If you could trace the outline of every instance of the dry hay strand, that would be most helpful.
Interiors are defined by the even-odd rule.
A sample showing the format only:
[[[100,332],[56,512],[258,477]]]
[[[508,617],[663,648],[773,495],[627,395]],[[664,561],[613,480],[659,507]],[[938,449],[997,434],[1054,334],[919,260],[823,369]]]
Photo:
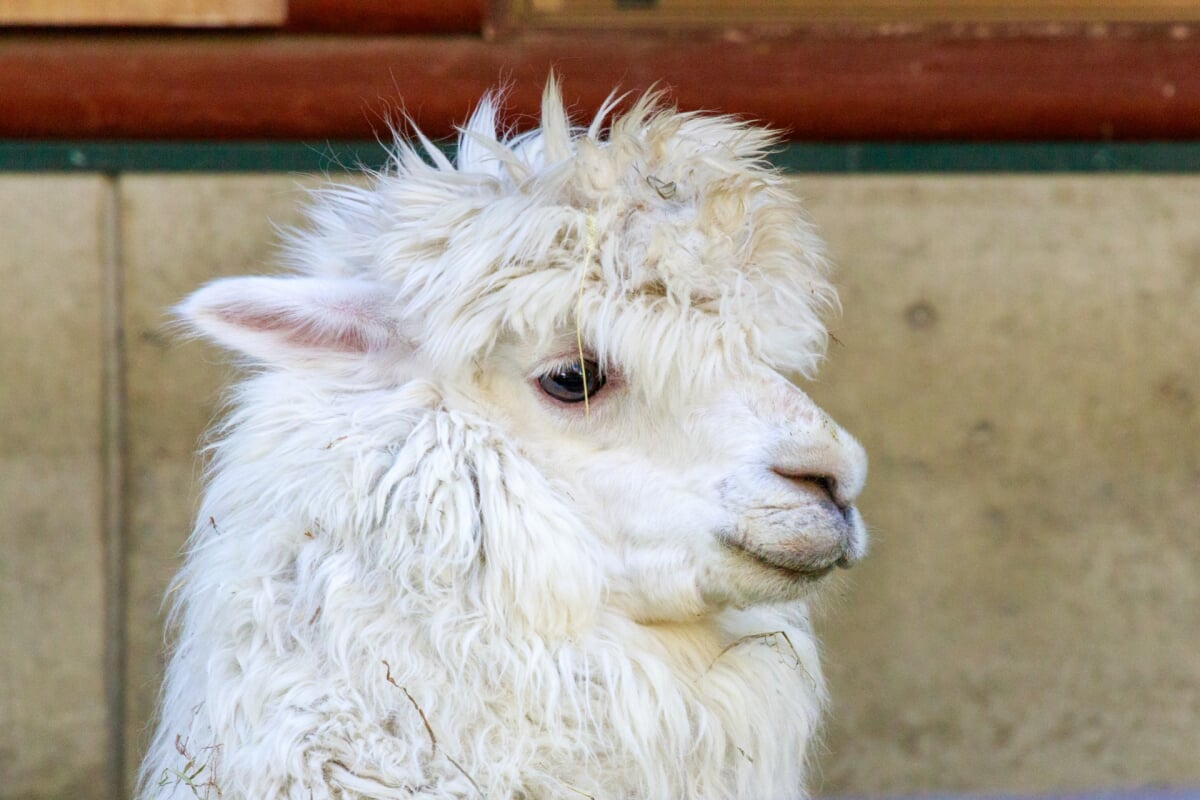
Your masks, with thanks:
[[[702,680],[727,653],[743,645],[753,642],[767,640],[778,649],[777,644],[781,638],[791,652],[794,662],[793,667],[803,673],[815,691],[818,687],[816,681],[804,665],[798,652],[786,631],[782,630],[763,632],[742,636],[725,647],[720,651],[700,677]]]
[[[428,735],[431,742],[431,751],[434,756],[439,752],[438,740],[426,714],[410,692],[396,681],[391,674],[390,665],[387,660],[381,661],[385,667],[385,679],[392,685],[401,690],[418,714]],[[457,760],[456,760],[442,749],[442,755],[469,781],[481,798],[487,799],[479,785]]]
[[[219,759],[221,744],[214,744],[203,748],[197,753],[192,753],[189,748],[187,739],[181,734],[175,736],[175,749],[186,761],[182,769],[177,770],[165,768],[160,777],[157,787],[165,788],[169,785],[173,788],[181,784],[186,785],[198,800],[220,800],[223,796],[217,780],[217,766]]]

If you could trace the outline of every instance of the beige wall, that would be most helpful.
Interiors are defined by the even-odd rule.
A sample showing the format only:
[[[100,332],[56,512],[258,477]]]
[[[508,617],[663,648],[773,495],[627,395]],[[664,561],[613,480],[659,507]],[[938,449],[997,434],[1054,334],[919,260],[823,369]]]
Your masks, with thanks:
[[[842,266],[844,314],[823,380],[811,391],[865,442],[873,461],[862,509],[875,528],[875,552],[849,580],[823,625],[836,699],[825,762],[826,787],[835,791],[893,792],[922,789],[1039,791],[1159,782],[1200,784],[1200,178],[953,178],[798,179]]]
[[[1036,792],[1156,783],[1200,786],[1200,177],[798,177],[794,179],[838,260],[845,308],[823,377],[810,391],[863,441],[872,455],[872,476],[862,504],[875,536],[872,557],[834,585],[820,621],[835,698],[816,788],[823,794],[977,790]],[[267,269],[273,253],[272,223],[292,223],[301,193],[293,177],[267,176],[0,177],[0,567],[0,798],[111,797],[107,772],[123,746],[132,769],[156,695],[161,637],[159,603],[194,508],[196,483],[192,452],[228,373],[204,345],[175,343],[164,329],[163,309],[210,276]],[[105,649],[105,637],[123,630],[124,647]],[[123,329],[119,353],[104,343]]]

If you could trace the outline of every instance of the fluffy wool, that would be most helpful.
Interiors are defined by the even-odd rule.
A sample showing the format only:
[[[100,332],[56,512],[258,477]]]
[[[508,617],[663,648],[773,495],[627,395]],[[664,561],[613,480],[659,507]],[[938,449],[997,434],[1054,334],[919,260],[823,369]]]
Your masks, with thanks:
[[[766,159],[773,134],[731,118],[678,113],[649,95],[615,118],[611,102],[586,129],[572,127],[553,81],[545,93],[539,129],[509,137],[497,134],[497,108],[486,98],[461,133],[454,163],[423,139],[395,142],[392,163],[361,188],[342,186],[315,192],[308,225],[287,237],[288,275],[219,281],[193,295],[179,311],[194,330],[239,353],[249,370],[210,446],[206,490],[180,574],[171,591],[173,637],[158,725],[140,774],[142,798],[620,798],[804,798],[806,757],[826,697],[805,602],[824,573],[862,557],[866,536],[853,502],[866,477],[863,450],[788,380],[813,373],[825,347],[821,315],[836,303],[819,241]],[[544,391],[545,376],[590,364],[608,378],[583,404],[558,401]]]

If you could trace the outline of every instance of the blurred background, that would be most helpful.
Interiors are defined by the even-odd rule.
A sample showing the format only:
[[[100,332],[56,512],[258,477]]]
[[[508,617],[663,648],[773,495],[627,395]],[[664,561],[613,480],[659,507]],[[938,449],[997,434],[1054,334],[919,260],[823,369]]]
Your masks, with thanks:
[[[868,447],[873,471],[861,507],[874,532],[873,555],[831,588],[818,619],[834,700],[812,785],[817,795],[1041,795],[1139,791],[1179,797],[1200,786],[1200,3],[1175,0],[743,0],[18,0],[0,6],[0,799],[124,798],[141,754],[162,668],[161,599],[190,526],[199,484],[193,453],[230,374],[215,351],[171,338],[163,310],[213,276],[275,269],[276,226],[298,222],[304,188],[359,164],[379,165],[389,122],[407,114],[432,136],[447,136],[485,89],[511,83],[512,125],[528,124],[551,67],[582,120],[615,88],[666,87],[680,107],[739,113],[782,128],[788,140],[776,157],[832,248],[844,305],[823,375],[806,389]]]

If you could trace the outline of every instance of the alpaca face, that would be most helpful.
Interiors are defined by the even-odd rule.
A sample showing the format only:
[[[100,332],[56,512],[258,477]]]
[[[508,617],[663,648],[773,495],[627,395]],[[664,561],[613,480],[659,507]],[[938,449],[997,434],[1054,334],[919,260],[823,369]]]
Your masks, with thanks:
[[[295,233],[288,246],[302,276],[232,281],[206,288],[182,310],[197,328],[260,363],[311,372],[352,394],[364,386],[399,387],[415,378],[434,388],[439,409],[460,412],[500,433],[508,451],[528,460],[556,492],[561,528],[586,532],[605,563],[596,565],[612,599],[636,619],[680,619],[721,609],[797,599],[835,567],[851,565],[865,553],[866,533],[854,503],[866,477],[864,450],[785,376],[813,374],[827,338],[821,315],[837,305],[819,240],[805,221],[798,201],[764,160],[772,134],[731,119],[675,114],[644,100],[602,134],[599,122],[586,132],[570,127],[554,90],[548,92],[541,130],[505,142],[497,137],[494,110],[485,102],[463,132],[455,164],[430,147],[424,158],[409,146],[398,152],[393,170],[367,189],[339,188],[317,197],[312,231]],[[538,498],[508,498],[524,507],[548,507]]]
[[[475,408],[502,423],[523,453],[541,471],[563,486],[606,552],[607,583],[626,612],[640,621],[684,619],[720,609],[799,599],[834,568],[853,565],[866,553],[866,531],[854,503],[866,477],[866,457],[862,447],[798,388],[766,366],[727,369],[710,390],[682,388],[682,401],[674,404],[639,391],[637,375],[616,362],[602,366],[586,353],[581,370],[577,346],[564,334],[559,349],[540,359],[530,346],[502,345],[479,386],[489,405]]]

